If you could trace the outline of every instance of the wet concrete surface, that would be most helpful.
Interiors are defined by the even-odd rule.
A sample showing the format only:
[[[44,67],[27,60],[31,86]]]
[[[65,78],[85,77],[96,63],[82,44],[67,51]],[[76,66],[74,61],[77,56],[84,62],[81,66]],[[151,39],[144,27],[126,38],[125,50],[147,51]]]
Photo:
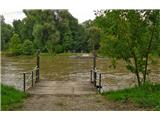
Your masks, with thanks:
[[[31,94],[36,94],[47,95],[45,94],[52,95],[79,95],[92,94],[96,94],[97,92],[95,88],[93,86],[89,81],[79,81],[81,82],[77,81],[50,81],[42,80],[38,82],[37,82],[34,87],[29,89],[29,90],[26,91]]]

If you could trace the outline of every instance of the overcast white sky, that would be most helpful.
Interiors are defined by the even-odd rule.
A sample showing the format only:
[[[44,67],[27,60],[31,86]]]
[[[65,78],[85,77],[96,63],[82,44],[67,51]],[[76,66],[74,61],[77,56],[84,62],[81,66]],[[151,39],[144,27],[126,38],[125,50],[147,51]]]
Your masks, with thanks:
[[[85,20],[89,20],[89,19],[93,20],[95,17],[93,10],[93,9],[84,10],[74,9],[69,9],[69,11],[74,17],[78,19],[79,23],[81,23],[85,21]],[[4,16],[6,24],[7,23],[12,24],[13,20],[16,19],[16,20],[18,19],[22,19],[26,16],[25,15],[22,11],[23,10],[5,10],[7,11],[2,11],[4,12],[0,13],[1,14]]]
[[[159,9],[160,7],[159,0],[0,0],[0,14],[3,14],[5,18],[7,23],[12,23],[13,19],[21,19],[25,17],[25,16],[22,11],[23,8],[28,9],[26,8],[33,9],[31,8],[37,9],[41,8],[42,9],[49,9],[56,8],[54,9],[61,8],[69,8],[70,13],[79,20],[79,23],[89,19],[94,19],[95,17],[93,11],[95,9],[137,9]]]

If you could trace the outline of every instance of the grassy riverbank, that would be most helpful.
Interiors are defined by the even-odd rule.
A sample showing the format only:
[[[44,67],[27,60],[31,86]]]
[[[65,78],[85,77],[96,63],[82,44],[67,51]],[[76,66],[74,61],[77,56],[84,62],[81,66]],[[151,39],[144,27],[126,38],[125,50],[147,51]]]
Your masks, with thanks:
[[[154,110],[158,110],[159,112],[160,108],[160,84],[154,84],[156,85],[150,84],[146,84],[141,87],[136,87],[122,90],[116,91],[107,92],[102,94],[104,96],[108,99],[112,101],[118,101],[124,104],[127,103],[131,103],[139,106],[140,107],[145,108],[149,108]]]
[[[1,87],[1,110],[13,110],[13,109],[21,106],[23,101],[23,99],[27,97],[27,94],[18,90],[15,89],[15,88],[8,86],[2,84]]]

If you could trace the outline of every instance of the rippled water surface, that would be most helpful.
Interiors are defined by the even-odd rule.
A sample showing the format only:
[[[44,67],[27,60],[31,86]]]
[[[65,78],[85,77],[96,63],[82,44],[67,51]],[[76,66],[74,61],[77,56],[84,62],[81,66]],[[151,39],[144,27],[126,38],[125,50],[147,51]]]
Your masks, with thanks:
[[[92,59],[83,57],[69,56],[58,55],[54,57],[47,55],[41,55],[40,58],[40,78],[43,80],[67,80],[74,80],[72,81],[79,80],[90,80],[90,71],[92,64]],[[23,76],[22,72],[24,72],[33,69],[36,65],[36,57],[34,56],[23,56],[11,57],[1,56],[1,68],[2,72],[1,76],[2,82],[3,83],[17,87],[18,89],[22,89],[23,80]],[[111,65],[111,61],[109,59],[105,58],[98,58],[97,63],[97,69],[105,73],[106,74],[102,74],[102,82],[104,86],[104,90],[116,89],[120,89],[126,87],[132,86],[132,85],[137,82],[135,76],[128,71],[127,71],[123,62],[122,61],[118,61],[117,68],[115,69],[108,67]],[[160,59],[159,59],[157,64],[151,66],[151,68],[155,71],[151,73],[150,78],[153,80],[151,81],[160,82],[160,73],[157,71],[160,71]]]

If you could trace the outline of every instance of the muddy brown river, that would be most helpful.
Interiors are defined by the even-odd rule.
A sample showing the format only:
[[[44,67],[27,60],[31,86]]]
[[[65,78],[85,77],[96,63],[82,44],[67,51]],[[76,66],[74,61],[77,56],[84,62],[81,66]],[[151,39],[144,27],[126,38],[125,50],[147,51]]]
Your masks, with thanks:
[[[62,55],[58,55],[54,57],[47,55],[41,55],[40,58],[40,79],[43,80],[66,80],[66,83],[68,80],[73,81],[77,80],[80,81],[89,81],[90,79],[90,70],[92,66],[92,59],[85,57],[77,57],[77,55],[66,56]],[[102,83],[103,89],[104,91],[109,90],[123,89],[124,88],[133,86],[137,82],[136,79],[135,75],[134,75],[127,70],[126,71],[125,65],[122,61],[118,61],[116,69],[111,68],[109,67],[111,64],[111,60],[107,58],[98,58],[97,61],[97,69],[104,73],[103,75],[102,73]],[[36,57],[34,56],[24,56],[8,57],[3,55],[2,57],[1,55],[1,81],[2,83],[16,87],[18,89],[22,89],[23,85],[23,72],[33,69],[36,65]],[[160,60],[159,58],[157,64],[152,65],[149,67],[153,70],[151,73],[149,77],[151,81],[160,83]]]

